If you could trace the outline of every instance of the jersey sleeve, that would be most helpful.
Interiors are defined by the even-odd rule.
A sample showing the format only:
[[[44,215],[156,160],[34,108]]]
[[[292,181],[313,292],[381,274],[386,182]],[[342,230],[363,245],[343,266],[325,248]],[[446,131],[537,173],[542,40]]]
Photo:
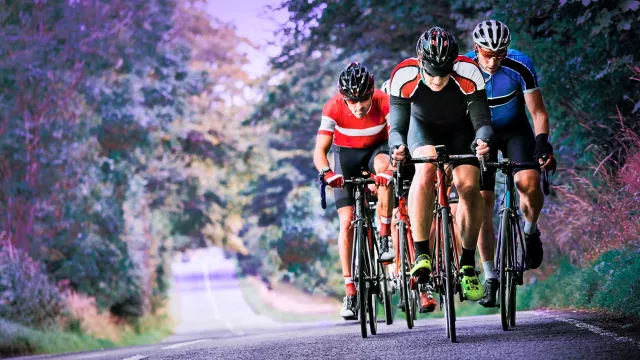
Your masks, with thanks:
[[[389,129],[389,147],[392,149],[400,145],[407,145],[407,135],[410,121],[411,101],[408,99],[391,95],[390,100]]]
[[[523,93],[531,92],[539,89],[537,74],[532,60],[526,55],[522,55],[520,58],[523,66],[523,70],[519,71],[521,80],[520,83]]]
[[[389,145],[392,149],[397,146],[402,145],[407,145],[407,135],[410,121],[411,103],[410,99],[413,95],[418,87],[420,81],[419,68],[419,63],[417,58],[409,58],[397,65],[392,72],[388,85],[389,89],[389,101],[390,105],[389,114]]]
[[[417,58],[410,58],[403,61],[393,69],[389,82],[389,95],[404,98],[411,98],[415,92],[420,82],[419,65]]]
[[[338,113],[334,99],[329,100],[323,108],[322,112],[321,123],[318,131],[318,135],[326,135],[333,136],[339,113]]]
[[[519,78],[519,82],[522,92],[525,93],[531,92],[539,89],[537,74],[532,60],[526,55],[520,52],[514,50],[509,52],[507,57],[503,60],[501,65],[515,71]]]

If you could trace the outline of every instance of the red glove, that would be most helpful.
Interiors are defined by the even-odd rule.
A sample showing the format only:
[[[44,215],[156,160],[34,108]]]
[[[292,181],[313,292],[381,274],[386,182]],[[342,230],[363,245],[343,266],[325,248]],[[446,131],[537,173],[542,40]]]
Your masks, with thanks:
[[[375,183],[377,186],[381,186],[386,187],[392,184],[393,182],[393,172],[392,170],[388,170],[384,172],[375,176]]]
[[[330,187],[335,188],[339,187],[340,188],[344,187],[344,179],[343,175],[337,174],[336,174],[332,171],[328,171],[324,174],[324,178],[326,182]]]

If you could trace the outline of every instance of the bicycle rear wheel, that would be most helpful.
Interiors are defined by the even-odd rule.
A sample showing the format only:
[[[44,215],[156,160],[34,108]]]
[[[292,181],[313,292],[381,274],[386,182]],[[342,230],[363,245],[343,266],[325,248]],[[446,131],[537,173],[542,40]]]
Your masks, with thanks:
[[[512,264],[511,260],[512,256],[511,250],[512,240],[511,210],[507,208],[503,210],[501,221],[501,225],[499,257],[499,296],[502,330],[507,331],[509,327],[509,314],[511,306],[510,301],[512,301],[510,294],[513,279]]]
[[[409,253],[407,247],[407,231],[405,222],[403,220],[398,224],[401,262],[399,277],[400,281],[401,295],[404,302],[405,315],[408,328],[412,329],[414,325],[412,310],[413,309],[411,292],[408,285],[409,285],[408,275],[410,271],[409,262]]]
[[[447,326],[447,335],[451,342],[456,342],[455,315],[454,293],[455,288],[454,283],[455,270],[452,237],[450,227],[449,209],[444,206],[441,210],[442,228],[443,226],[442,232],[444,239],[444,246],[445,274],[444,290],[445,300],[445,314]]]

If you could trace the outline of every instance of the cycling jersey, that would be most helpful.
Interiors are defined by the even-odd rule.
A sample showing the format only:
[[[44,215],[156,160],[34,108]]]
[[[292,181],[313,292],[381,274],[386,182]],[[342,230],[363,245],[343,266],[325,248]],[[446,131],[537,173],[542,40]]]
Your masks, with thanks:
[[[478,130],[486,131],[482,138],[489,137],[491,133],[491,116],[487,101],[484,79],[478,65],[467,57],[459,56],[454,66],[452,75],[447,85],[440,91],[434,92],[422,81],[419,72],[419,60],[415,58],[406,59],[393,70],[390,81],[390,127],[389,144],[391,148],[403,144],[407,144],[411,152],[420,146],[445,144],[449,154],[471,154],[470,146],[474,139]]]
[[[354,148],[367,148],[388,141],[388,129],[387,120],[389,112],[389,102],[388,95],[381,91],[376,89],[372,98],[373,102],[371,108],[364,118],[358,118],[350,111],[345,102],[342,95],[338,94],[331,98],[325,105],[322,112],[322,121],[318,133],[333,136],[333,142],[335,146]]]
[[[524,94],[539,89],[537,75],[531,59],[523,53],[513,49],[509,49],[497,72],[492,75],[482,71],[485,80],[489,104],[492,115],[492,124],[495,131],[494,140],[490,155],[493,160],[497,159],[498,150],[502,152],[504,157],[516,162],[525,162],[534,161],[535,137],[525,111],[525,105]],[[484,181],[481,185],[481,190],[494,191],[496,168],[489,168],[483,175]],[[467,55],[477,60],[477,54],[470,51]],[[514,172],[518,172],[523,169],[516,168]]]
[[[525,111],[525,103],[523,94],[539,89],[537,75],[532,61],[528,56],[521,52],[513,49],[509,49],[505,58],[502,60],[501,65],[496,73],[492,75],[482,72],[486,85],[486,90],[493,120],[492,123],[496,131],[508,128],[515,128],[530,127]],[[477,61],[478,54],[472,51],[465,55]]]

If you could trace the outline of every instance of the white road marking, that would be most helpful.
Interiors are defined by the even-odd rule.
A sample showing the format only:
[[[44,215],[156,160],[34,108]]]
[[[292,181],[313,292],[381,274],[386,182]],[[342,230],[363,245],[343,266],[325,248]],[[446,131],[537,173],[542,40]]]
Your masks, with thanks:
[[[203,264],[202,267],[207,292],[207,296],[213,309],[215,318],[223,322],[224,324],[230,332],[238,336],[241,336],[245,334],[243,331],[235,329],[227,319],[222,319],[220,315],[220,311],[219,310],[213,294],[209,277],[209,273],[206,264]]]
[[[139,360],[147,358],[147,356],[140,355],[137,355],[123,359],[121,360]]]
[[[179,343],[167,346],[162,348],[162,350],[175,349],[191,345],[202,342],[207,341],[209,340],[207,339],[199,339],[201,340],[196,340],[187,342]]]
[[[640,342],[630,338],[622,336],[619,336],[615,333],[601,328],[596,326],[579,321],[574,319],[558,317],[555,317],[555,320],[573,325],[579,328],[585,329],[597,334],[601,336],[605,336],[610,337],[617,341],[629,343],[636,346],[636,347],[640,348]]]

